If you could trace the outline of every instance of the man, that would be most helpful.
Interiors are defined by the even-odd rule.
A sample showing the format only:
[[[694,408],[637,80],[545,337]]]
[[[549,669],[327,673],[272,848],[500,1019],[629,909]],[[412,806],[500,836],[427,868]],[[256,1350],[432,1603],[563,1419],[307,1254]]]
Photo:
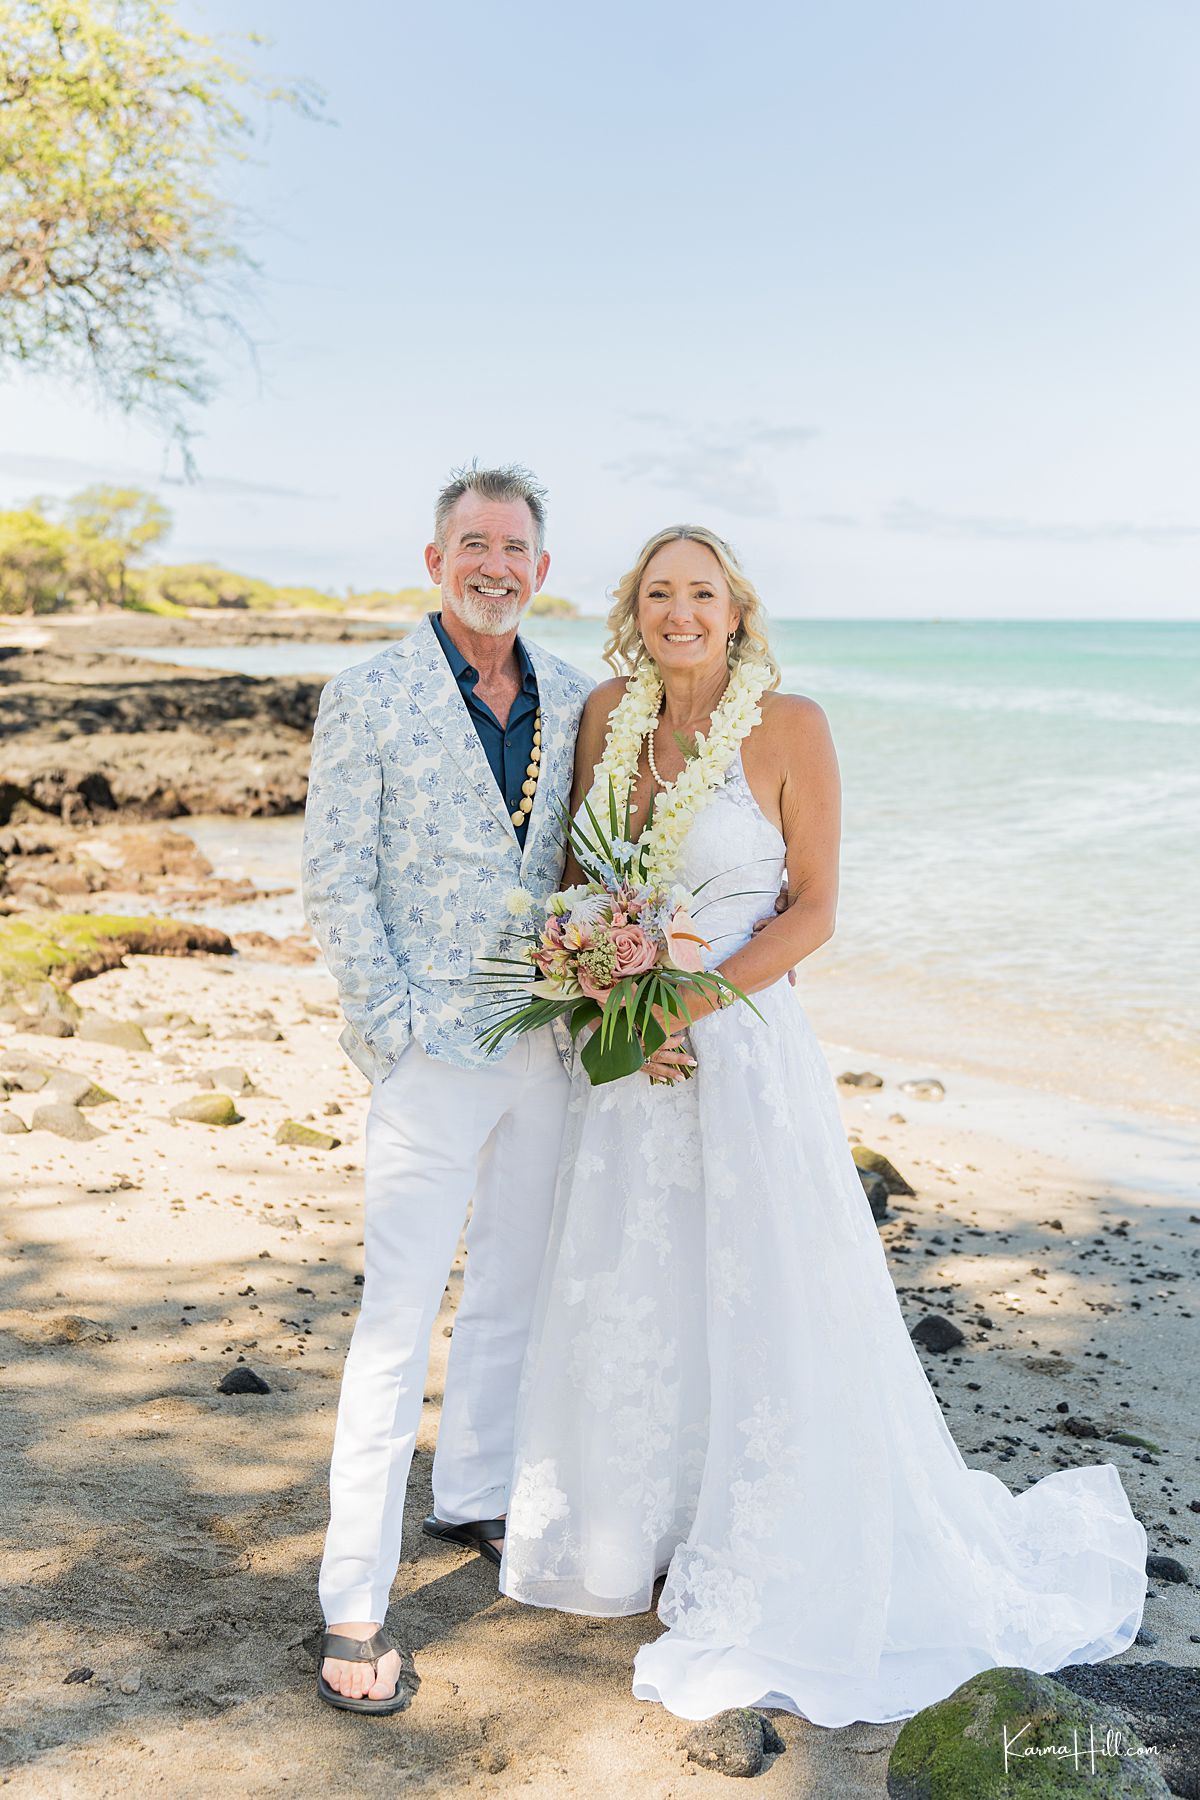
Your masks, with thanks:
[[[305,910],[337,983],[348,1025],[340,1042],[374,1085],[366,1127],[364,1289],[343,1378],[330,1479],[331,1515],[319,1585],[326,1624],[317,1690],[330,1704],[354,1711],[396,1711],[400,1658],[382,1628],[400,1552],[405,1492],[422,1405],[429,1339],[469,1204],[468,1260],[452,1345],[433,1476],[434,1512],[425,1531],[471,1545],[500,1562],[519,1375],[548,1229],[569,1084],[549,1029],[525,1035],[504,1055],[486,1056],[476,1042],[482,988],[470,978],[479,959],[511,953],[514,922],[505,901],[518,885],[539,900],[557,889],[563,868],[559,810],[569,799],[576,728],[590,681],[566,663],[516,636],[520,617],[546,578],[544,489],[523,468],[471,469],[456,474],[439,496],[426,562],[442,604],[402,641],[327,683],[314,736],[303,862]]]

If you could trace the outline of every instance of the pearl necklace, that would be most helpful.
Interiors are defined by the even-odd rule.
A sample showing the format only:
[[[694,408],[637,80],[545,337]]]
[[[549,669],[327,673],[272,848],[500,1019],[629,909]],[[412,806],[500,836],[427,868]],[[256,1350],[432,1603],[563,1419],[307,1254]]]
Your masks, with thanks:
[[[527,821],[531,813],[538,783],[541,757],[541,715],[539,707],[535,714],[533,740],[533,746],[522,789],[523,798],[519,806],[510,815],[512,824],[518,828]]]
[[[655,758],[654,742],[661,714],[650,725],[646,734],[646,740],[649,770],[654,781],[661,791],[669,791],[670,784],[663,780],[658,770]]]
[[[657,730],[663,716],[660,705],[660,709],[646,731],[647,758],[651,776],[661,791],[666,792],[675,784],[666,781],[662,778],[656,763],[654,745]],[[685,757],[685,769],[692,757]]]
[[[725,773],[742,740],[761,719],[760,697],[774,683],[771,666],[743,660],[736,664],[727,687],[711,719],[708,733],[697,737],[696,751],[656,808],[653,826],[644,828],[639,842],[643,847],[642,877],[649,886],[669,885],[674,878],[683,843],[698,812],[724,782]],[[624,695],[610,716],[604,750],[595,770],[588,798],[599,817],[604,815],[614,793],[619,809],[624,807],[637,780],[643,742],[657,727],[663,703],[663,685],[656,666],[647,658],[633,672]]]

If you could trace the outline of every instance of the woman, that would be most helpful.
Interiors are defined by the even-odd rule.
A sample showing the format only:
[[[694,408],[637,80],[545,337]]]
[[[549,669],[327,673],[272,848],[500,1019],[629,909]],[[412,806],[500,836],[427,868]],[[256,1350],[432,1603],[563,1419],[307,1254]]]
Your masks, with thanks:
[[[1017,1664],[1040,1671],[1114,1655],[1134,1640],[1145,1596],[1145,1539],[1112,1465],[1051,1474],[1017,1498],[990,1474],[965,1468],[909,1339],[842,1126],[831,1076],[786,975],[833,932],[839,825],[837,764],[823,711],[810,700],[778,693],[759,600],[727,546],[707,529],[677,526],[652,537],[616,592],[608,660],[633,674],[596,688],[582,717],[574,804],[597,776],[631,788],[634,839],[657,795],[653,831],[672,817],[672,788],[689,759],[720,744],[728,766],[681,820],[675,808],[676,879],[702,893],[696,924],[713,946],[707,961],[754,1001],[712,1010],[697,1002],[688,1044],[674,1039],[644,1072],[595,1089],[577,1068],[549,1251],[525,1367],[501,1589],[515,1599],[596,1616],[647,1611],[657,1576],[668,1574],[657,1610],[669,1630],[637,1654],[633,1693],[692,1719],[754,1702],[792,1710],[822,1725],[899,1719],[940,1698],[983,1667]],[[788,905],[771,915],[785,873]]]

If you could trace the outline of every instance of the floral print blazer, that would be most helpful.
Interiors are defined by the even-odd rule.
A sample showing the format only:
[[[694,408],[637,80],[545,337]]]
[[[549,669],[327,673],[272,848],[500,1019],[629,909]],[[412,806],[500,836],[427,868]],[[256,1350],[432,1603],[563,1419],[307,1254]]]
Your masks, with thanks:
[[[427,616],[405,639],[331,679],[323,691],[314,737],[303,846],[304,910],[337,985],[347,1024],[339,1042],[369,1080],[388,1073],[413,1038],[432,1056],[465,1068],[488,1060],[476,1041],[485,986],[470,979],[478,959],[512,952],[507,897],[518,885],[540,901],[559,887],[564,859],[560,810],[569,800],[577,726],[591,680],[533,642],[525,643],[537,676],[542,720],[542,762],[524,852],[450,668]]]

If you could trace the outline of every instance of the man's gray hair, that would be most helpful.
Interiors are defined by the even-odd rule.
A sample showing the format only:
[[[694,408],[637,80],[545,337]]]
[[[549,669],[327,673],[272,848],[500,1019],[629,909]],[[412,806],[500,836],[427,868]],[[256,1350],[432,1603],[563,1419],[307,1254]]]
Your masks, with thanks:
[[[534,525],[536,553],[540,556],[544,547],[547,491],[530,470],[518,464],[482,469],[474,461],[469,465],[453,471],[450,479],[438,495],[435,510],[435,543],[444,550],[446,529],[456,504],[468,492],[475,493],[486,499],[502,502],[524,501],[528,506]]]

